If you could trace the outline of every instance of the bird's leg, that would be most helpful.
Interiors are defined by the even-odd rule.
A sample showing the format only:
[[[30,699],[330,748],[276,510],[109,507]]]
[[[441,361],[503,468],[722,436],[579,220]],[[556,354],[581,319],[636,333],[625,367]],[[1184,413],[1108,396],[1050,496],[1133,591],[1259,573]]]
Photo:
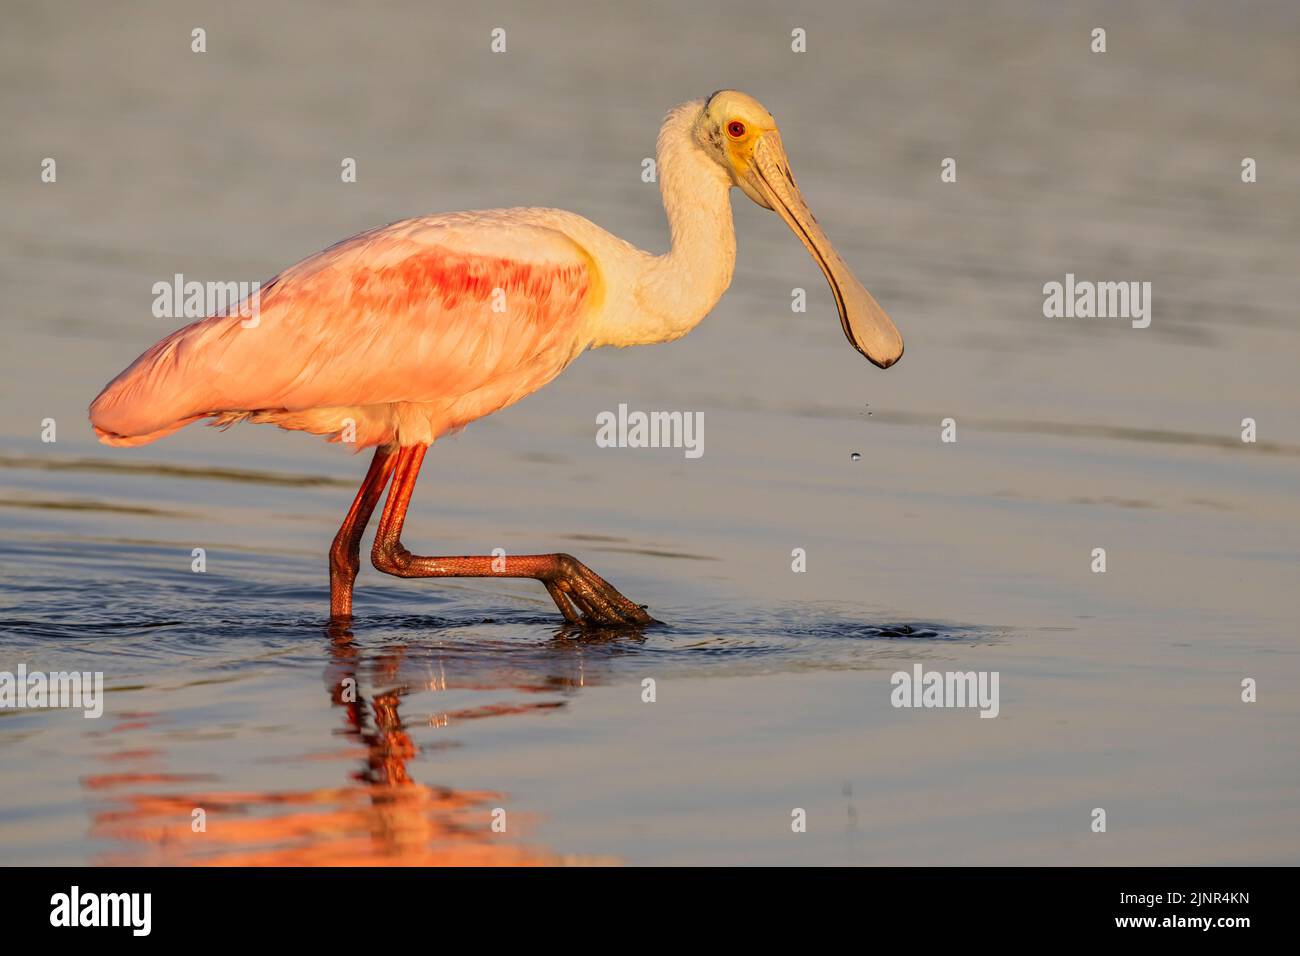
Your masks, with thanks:
[[[376,451],[368,470],[349,511],[334,540],[329,553],[330,573],[331,619],[336,622],[351,619],[353,585],[360,567],[360,541],[392,473],[398,450],[391,446],[379,446]]]
[[[627,599],[591,569],[567,554],[520,555],[504,557],[484,556],[420,556],[411,554],[400,541],[405,516],[427,446],[401,448],[397,454],[392,483],[380,520],[372,552],[372,562],[379,571],[401,577],[498,577],[531,578],[542,581],[566,620],[575,623],[622,626],[655,623],[643,608]]]

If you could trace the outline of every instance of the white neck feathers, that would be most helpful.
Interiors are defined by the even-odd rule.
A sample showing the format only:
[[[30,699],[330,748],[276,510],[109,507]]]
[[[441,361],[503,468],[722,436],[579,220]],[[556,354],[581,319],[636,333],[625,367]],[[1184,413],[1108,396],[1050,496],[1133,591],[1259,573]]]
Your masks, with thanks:
[[[730,200],[731,179],[721,166],[707,155],[694,138],[693,128],[704,101],[695,101],[676,107],[667,116],[658,136],[656,170],[670,229],[671,247],[667,254],[647,258],[635,286],[636,316],[619,316],[616,329],[608,329],[601,344],[624,345],[652,344],[677,339],[691,330],[715,305],[729,285],[734,271],[736,247]]]

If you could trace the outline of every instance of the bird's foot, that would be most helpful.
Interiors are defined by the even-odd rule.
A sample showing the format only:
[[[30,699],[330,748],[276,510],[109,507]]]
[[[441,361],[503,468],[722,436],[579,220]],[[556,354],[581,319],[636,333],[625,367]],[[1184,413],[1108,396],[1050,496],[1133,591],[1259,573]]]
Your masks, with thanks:
[[[638,605],[628,599],[586,565],[566,553],[556,556],[556,570],[542,581],[567,622],[588,626],[611,627],[633,627],[659,623],[648,614],[643,606]]]

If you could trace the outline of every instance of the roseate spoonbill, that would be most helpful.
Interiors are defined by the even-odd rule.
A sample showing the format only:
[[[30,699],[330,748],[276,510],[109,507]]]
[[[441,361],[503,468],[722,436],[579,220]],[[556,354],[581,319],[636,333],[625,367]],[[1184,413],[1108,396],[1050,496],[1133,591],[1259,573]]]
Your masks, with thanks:
[[[427,557],[411,554],[400,540],[404,519],[427,447],[440,436],[513,403],[547,384],[587,348],[661,343],[683,337],[714,307],[732,279],[736,248],[729,200],[734,185],[762,207],[775,210],[807,248],[831,285],[843,331],[856,349],[881,369],[896,363],[904,348],[896,326],[838,256],[795,184],[775,121],[763,105],[742,92],[725,90],[670,110],[657,137],[657,172],[671,235],[671,250],[659,256],[637,249],[574,213],[537,207],[454,213],[401,221],[357,235],[287,269],[262,288],[257,323],[233,314],[214,316],[182,328],[157,343],[106,386],[89,409],[94,431],[106,444],[132,446],[153,441],[201,418],[221,426],[244,420],[311,432],[377,450],[329,553],[332,620],[349,620],[362,536],[385,488],[391,483],[371,553],[377,569],[401,577],[527,577],[541,581],[567,621],[615,626],[650,623],[649,614],[568,554],[508,556],[503,562],[490,556]]]

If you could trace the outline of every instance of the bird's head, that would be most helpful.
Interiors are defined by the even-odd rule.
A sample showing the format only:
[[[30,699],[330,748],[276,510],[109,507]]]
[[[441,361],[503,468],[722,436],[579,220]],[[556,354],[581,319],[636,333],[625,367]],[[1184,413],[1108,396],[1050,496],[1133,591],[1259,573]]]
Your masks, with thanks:
[[[759,206],[776,211],[802,241],[825,275],[835,298],[844,333],[854,347],[875,365],[885,369],[899,360],[904,350],[901,335],[890,318],[845,264],[814,217],[795,182],[774,118],[757,100],[739,91],[723,90],[712,94],[703,107],[693,129],[698,144],[728,172],[734,184]]]

